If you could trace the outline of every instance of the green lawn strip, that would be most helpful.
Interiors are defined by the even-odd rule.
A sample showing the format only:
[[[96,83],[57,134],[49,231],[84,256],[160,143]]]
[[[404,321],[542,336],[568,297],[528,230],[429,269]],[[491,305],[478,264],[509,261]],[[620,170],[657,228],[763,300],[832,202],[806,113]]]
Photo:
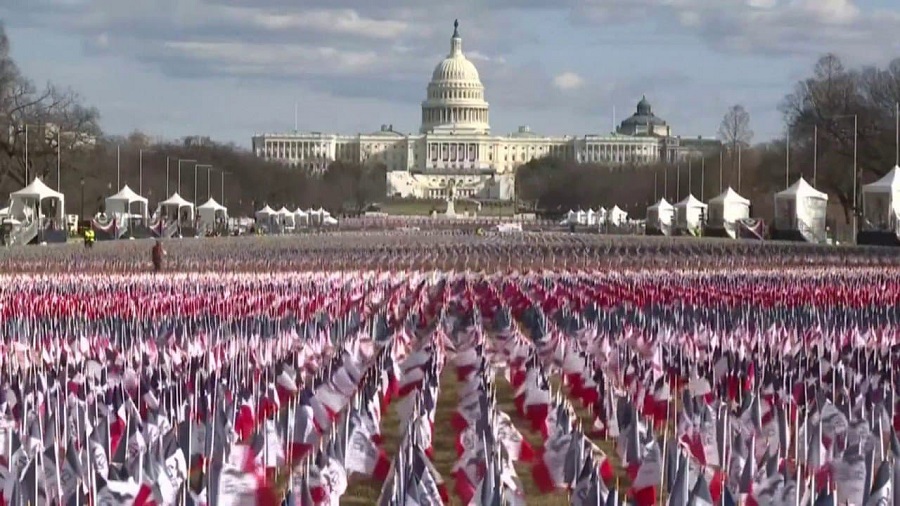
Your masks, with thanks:
[[[436,408],[432,446],[434,451],[433,456],[433,462],[444,481],[450,497],[450,504],[455,506],[463,504],[454,493],[455,480],[451,473],[457,461],[456,446],[457,435],[451,424],[452,417],[459,405],[459,390],[461,383],[457,380],[455,368],[449,361],[445,367],[441,377],[438,401]]]
[[[581,429],[585,435],[605,453],[613,468],[615,478],[618,479],[620,491],[625,491],[630,485],[630,480],[616,450],[616,441],[611,439],[603,439],[596,437],[591,437],[591,433],[593,429],[594,416],[590,407],[584,407],[579,399],[573,399],[568,395],[569,389],[562,387],[562,381],[560,376],[549,379],[554,390],[563,390],[575,410],[577,417],[581,424]]]
[[[504,378],[498,375],[496,379],[496,388],[497,408],[509,415],[513,423],[525,439],[536,451],[544,446],[541,434],[537,431],[532,431],[528,420],[519,415],[514,404],[514,391],[512,385]],[[533,479],[532,470],[534,463],[528,463],[519,461],[514,463],[515,470],[521,481],[525,492],[527,505],[560,506],[569,504],[567,493],[561,490],[550,494],[542,495]]]
[[[371,505],[376,503],[380,495],[383,483],[372,478],[364,478],[357,476],[352,479],[347,491],[341,498],[341,505]],[[387,406],[386,412],[382,414],[381,428],[383,441],[383,447],[389,460],[393,461],[397,453],[402,435],[399,420],[395,407],[393,403]]]

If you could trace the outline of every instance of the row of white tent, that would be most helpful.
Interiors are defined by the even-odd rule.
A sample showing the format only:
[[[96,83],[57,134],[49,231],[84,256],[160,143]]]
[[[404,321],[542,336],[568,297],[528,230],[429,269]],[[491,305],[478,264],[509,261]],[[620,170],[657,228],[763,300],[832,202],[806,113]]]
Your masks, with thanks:
[[[177,192],[163,201],[159,202],[155,214],[160,215],[164,214],[168,217],[190,222],[196,217],[200,223],[211,224],[228,218],[228,209],[213,198],[209,198],[204,204],[197,206],[182,197]],[[113,216],[128,216],[134,218],[149,219],[149,200],[133,191],[127,184],[119,192],[106,199],[106,214]]]
[[[681,201],[675,204],[671,204],[664,198],[647,209],[646,220],[648,228],[661,230],[671,226],[684,231],[692,231],[701,228],[704,224],[704,215],[706,227],[728,230],[734,227],[735,222],[750,217],[750,201],[739,194],[729,187],[721,194],[710,200],[708,204],[701,201],[691,194]]]
[[[678,230],[693,231],[702,228],[725,230],[734,237],[737,222],[750,217],[750,201],[739,194],[729,187],[723,193],[712,199],[708,203],[704,203],[692,195],[673,205],[663,199],[647,209],[647,229],[664,230],[673,227]],[[782,191],[775,194],[775,226],[778,230],[807,232],[817,237],[824,237],[828,195],[812,187],[802,176],[793,185]]]
[[[255,213],[257,223],[268,225],[278,222],[279,224],[288,228],[305,225],[337,225],[338,221],[324,208],[303,210],[298,208],[293,212],[284,207],[276,211],[267,205],[263,208]]]
[[[575,211],[570,209],[560,225],[569,225],[573,224],[591,226],[607,225],[618,226],[624,225],[628,219],[628,213],[616,205],[608,210],[600,206],[596,211],[592,209]]]
[[[706,205],[691,195],[677,204],[671,205],[663,199],[647,210],[647,226],[672,225],[678,228],[692,228],[701,226],[701,219],[706,209],[706,226],[710,228],[731,228],[739,220],[749,218],[750,202],[729,188]],[[814,187],[801,177],[790,187],[775,194],[774,224],[777,229],[785,231],[808,231],[817,236],[825,237],[828,195]],[[900,166],[895,166],[891,171],[877,181],[862,186],[862,230],[881,231],[893,233],[900,231]]]

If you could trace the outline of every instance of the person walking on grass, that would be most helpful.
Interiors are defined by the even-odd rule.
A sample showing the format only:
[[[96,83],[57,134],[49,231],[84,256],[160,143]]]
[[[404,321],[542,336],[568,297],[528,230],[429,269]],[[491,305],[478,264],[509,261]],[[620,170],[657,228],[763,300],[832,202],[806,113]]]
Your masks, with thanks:
[[[154,245],[151,251],[151,258],[153,265],[154,272],[160,272],[162,269],[163,258],[166,256],[166,253],[162,246],[161,240],[157,240]]]

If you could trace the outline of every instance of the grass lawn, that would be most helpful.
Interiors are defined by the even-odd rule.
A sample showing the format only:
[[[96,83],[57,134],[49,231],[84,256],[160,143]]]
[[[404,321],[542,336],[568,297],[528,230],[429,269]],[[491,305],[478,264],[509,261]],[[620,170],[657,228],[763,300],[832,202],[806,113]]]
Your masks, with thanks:
[[[391,215],[430,215],[432,210],[437,210],[438,214],[446,212],[446,202],[442,200],[411,200],[391,200],[383,202],[379,204],[381,211]],[[484,204],[478,214],[480,216],[486,217],[491,216],[510,216],[514,214],[514,207],[512,203],[505,203],[501,204]],[[455,209],[458,214],[473,211],[477,211],[477,205],[471,201],[457,201],[455,204]]]

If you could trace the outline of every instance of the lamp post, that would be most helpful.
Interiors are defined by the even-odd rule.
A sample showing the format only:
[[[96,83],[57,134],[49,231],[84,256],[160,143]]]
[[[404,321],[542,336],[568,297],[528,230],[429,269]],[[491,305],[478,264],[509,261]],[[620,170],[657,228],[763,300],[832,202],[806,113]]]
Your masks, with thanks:
[[[120,175],[121,177],[120,164],[121,159],[120,154],[120,147],[121,146],[117,145],[117,179],[116,188],[117,190],[121,189],[121,180]]]
[[[226,206],[224,196],[224,177],[226,173],[225,171],[220,171],[221,179],[221,200],[220,204],[223,206]]]
[[[81,195],[80,217],[83,221],[84,217],[84,199],[85,185],[85,181],[83,177],[80,179]]]
[[[22,186],[28,186],[28,162],[30,161],[28,157],[28,127],[44,128],[48,125],[40,125],[32,123],[24,123],[25,129],[25,184]],[[56,127],[57,132],[59,132],[59,126]],[[57,153],[58,156],[58,150]]]
[[[138,194],[142,196],[143,196],[142,187],[143,165],[143,149],[139,149],[139,190]]]
[[[858,185],[858,114],[843,114],[829,117],[833,120],[853,118],[854,131],[853,138],[853,194],[852,205],[853,209],[852,220],[852,231],[853,241],[856,242],[857,231],[858,227],[858,211],[857,207],[858,191],[857,187]]]
[[[196,163],[196,160],[192,159],[178,159],[177,163],[178,169],[178,187],[177,191],[180,196],[181,186],[181,173],[182,163],[186,162],[191,163]]]
[[[168,198],[169,194],[170,163],[170,157],[166,155],[166,188],[164,198]]]
[[[197,180],[198,168],[207,168],[207,192],[209,195],[209,169],[213,167],[212,165],[208,164],[195,164],[194,169],[194,188],[193,199],[196,205],[197,201]]]

